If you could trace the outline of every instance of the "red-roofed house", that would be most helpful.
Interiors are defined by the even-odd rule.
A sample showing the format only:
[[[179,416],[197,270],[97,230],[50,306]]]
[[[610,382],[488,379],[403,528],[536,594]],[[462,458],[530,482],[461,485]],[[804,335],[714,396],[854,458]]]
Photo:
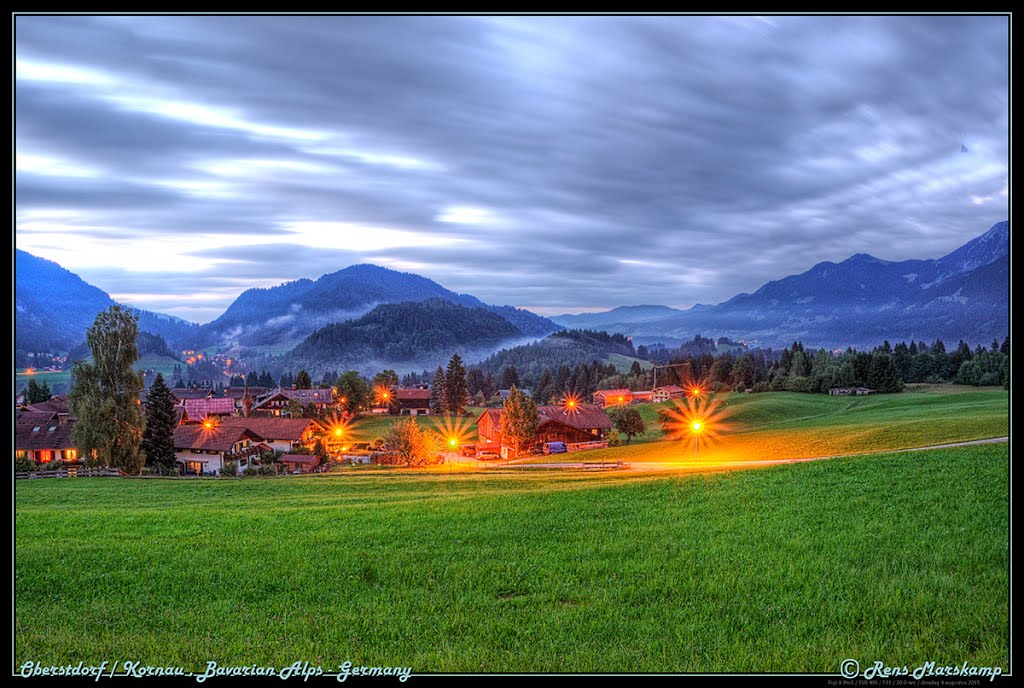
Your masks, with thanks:
[[[431,390],[427,389],[411,388],[407,389],[401,388],[393,389],[393,407],[399,415],[430,415],[430,402]]]
[[[324,432],[325,428],[317,420],[302,418],[261,417],[242,417],[231,416],[220,419],[220,427],[234,427],[247,429],[258,435],[262,441],[274,450],[287,453],[298,447],[305,447],[312,448],[318,435]]]
[[[631,403],[633,399],[633,392],[628,389],[623,388],[619,389],[609,389],[596,391],[593,395],[593,402],[605,407],[619,405],[625,405]]]
[[[538,429],[535,445],[541,445],[548,442],[564,442],[568,444],[579,444],[603,441],[608,430],[613,427],[612,421],[601,407],[594,404],[579,404],[572,412],[562,406],[548,405],[538,406]],[[487,409],[476,420],[479,440],[477,446],[477,451],[492,451],[491,447],[500,447],[503,456],[510,456],[510,448],[504,440],[501,427],[503,411],[499,409]],[[521,447],[520,451],[527,451],[527,447]]]
[[[72,442],[71,437],[74,421],[67,413],[19,411],[16,417],[15,438],[15,458],[28,458],[39,463],[48,463],[52,461],[79,461],[78,450]]]
[[[216,475],[221,473],[227,460],[235,462],[237,473],[241,473],[260,452],[259,444],[262,438],[244,427],[227,427],[219,424],[209,428],[201,424],[196,425],[183,425],[175,428],[173,437],[176,463],[181,464],[185,474],[200,475]]]

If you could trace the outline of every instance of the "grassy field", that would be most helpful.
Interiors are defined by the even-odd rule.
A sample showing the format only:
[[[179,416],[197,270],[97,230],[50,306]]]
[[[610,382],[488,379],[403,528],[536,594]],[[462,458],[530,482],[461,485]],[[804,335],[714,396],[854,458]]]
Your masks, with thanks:
[[[72,381],[71,370],[52,372],[38,371],[27,375],[24,370],[16,371],[15,378],[16,393],[21,391],[34,378],[40,386],[45,381],[53,390],[54,384],[63,384],[69,387]],[[169,357],[152,354],[147,354],[138,360],[133,368],[138,371],[143,371],[149,369],[154,370],[163,374],[169,385],[173,383],[173,369],[176,364],[185,367],[182,362]]]
[[[874,455],[754,470],[670,478],[645,475],[527,475],[390,473],[251,480],[85,479],[18,482],[16,494],[16,665],[28,659],[46,664],[126,658],[198,669],[206,662],[288,665],[298,659],[331,666],[347,661],[428,671],[837,671],[843,658],[915,665],[925,661],[1008,666],[1008,449],[1002,444],[904,454]]]
[[[783,459],[881,451],[1002,436],[1008,435],[1008,392],[999,388],[923,386],[910,393],[852,398],[793,393],[733,394],[718,395],[720,402],[706,426],[719,436],[701,440],[698,459],[707,462],[766,459]],[[634,405],[648,423],[648,432],[643,436],[634,437],[632,445],[577,454],[563,454],[556,457],[567,461],[611,459],[642,462],[672,462],[692,459],[693,440],[666,442],[658,419],[658,410],[674,406],[670,403]]]

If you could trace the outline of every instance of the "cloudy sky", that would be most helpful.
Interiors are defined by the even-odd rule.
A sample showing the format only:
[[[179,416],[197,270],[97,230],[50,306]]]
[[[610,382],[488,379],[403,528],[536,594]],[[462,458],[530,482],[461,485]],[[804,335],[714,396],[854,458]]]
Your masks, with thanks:
[[[453,290],[551,315],[632,304],[711,304],[820,263],[864,251],[888,260],[939,257],[1008,217],[1008,21],[1006,17],[354,17],[21,17],[16,17],[16,245],[59,263],[126,303],[203,322],[215,318],[245,288],[322,275],[362,261],[422,274]]]

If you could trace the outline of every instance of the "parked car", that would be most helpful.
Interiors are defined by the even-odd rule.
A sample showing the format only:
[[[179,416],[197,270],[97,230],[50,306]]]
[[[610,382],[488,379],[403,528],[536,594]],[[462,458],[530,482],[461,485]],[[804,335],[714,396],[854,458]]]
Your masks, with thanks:
[[[477,455],[478,460],[497,460],[501,458],[500,455],[494,452],[485,451]]]
[[[563,442],[548,442],[543,444],[543,451],[544,455],[567,453],[567,445]]]

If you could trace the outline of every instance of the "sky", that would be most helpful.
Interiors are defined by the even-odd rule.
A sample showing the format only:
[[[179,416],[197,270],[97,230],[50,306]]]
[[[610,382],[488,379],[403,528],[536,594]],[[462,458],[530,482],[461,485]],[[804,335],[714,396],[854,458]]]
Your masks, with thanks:
[[[15,246],[58,263],[128,304],[201,322],[215,319],[244,289],[321,276],[358,262],[420,274],[489,303],[517,305],[545,315],[601,310],[622,305],[718,303],[764,283],[863,251],[887,260],[940,257],[1008,217],[1008,17],[880,17],[722,16],[16,16],[15,21]]]

